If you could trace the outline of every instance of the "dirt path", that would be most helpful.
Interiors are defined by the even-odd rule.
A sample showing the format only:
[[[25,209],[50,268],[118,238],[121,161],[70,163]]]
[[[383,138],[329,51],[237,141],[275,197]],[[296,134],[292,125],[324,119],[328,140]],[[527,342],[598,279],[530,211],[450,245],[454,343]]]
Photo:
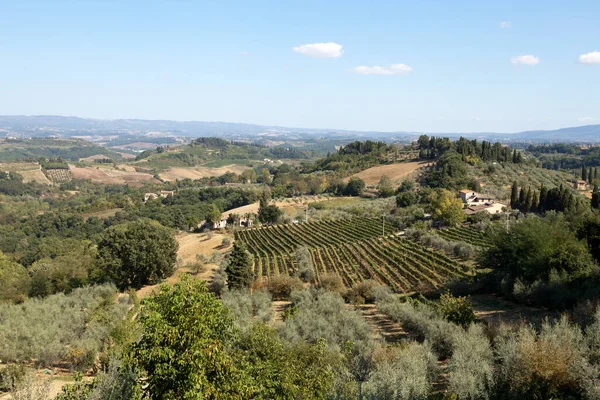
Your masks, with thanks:
[[[398,322],[392,320],[387,316],[379,312],[374,304],[367,304],[358,306],[358,310],[369,324],[372,328],[378,337],[382,337],[388,343],[396,343],[402,340],[410,339],[409,335]]]
[[[534,325],[541,325],[544,319],[554,320],[559,317],[559,313],[539,308],[531,307],[515,303],[494,295],[484,294],[479,295],[474,295],[470,297],[477,318],[481,319],[491,324],[497,325],[501,323],[519,324],[523,322],[530,323]]]

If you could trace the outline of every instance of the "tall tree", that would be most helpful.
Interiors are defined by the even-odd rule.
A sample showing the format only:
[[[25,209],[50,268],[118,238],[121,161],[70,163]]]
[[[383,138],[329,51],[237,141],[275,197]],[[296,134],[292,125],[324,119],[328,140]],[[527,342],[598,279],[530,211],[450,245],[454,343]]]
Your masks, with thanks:
[[[593,190],[591,202],[591,207],[595,209],[600,209],[600,191],[597,185],[595,185]]]
[[[456,226],[463,222],[466,217],[463,208],[463,203],[453,192],[443,189],[439,189],[432,193],[430,198],[433,217],[441,221],[445,224],[451,226]]]
[[[244,243],[240,241],[235,241],[232,251],[228,258],[228,263],[225,270],[228,277],[228,285],[230,289],[238,289],[250,287],[254,279],[253,266],[253,260]]]
[[[510,205],[512,209],[517,209],[519,206],[518,201],[519,203],[519,192],[518,188],[517,183],[515,180],[512,185],[511,192],[511,200]]]
[[[582,180],[587,181],[587,170],[585,164],[586,163],[584,163],[581,169],[581,178]]]
[[[103,234],[98,244],[98,257],[92,276],[100,281],[111,280],[121,289],[132,287],[137,289],[144,285],[156,283],[174,273],[174,268],[177,257],[178,243],[170,230],[156,222],[141,220],[134,222],[117,225],[110,228]]]
[[[387,175],[383,175],[380,179],[379,183],[377,187],[378,191],[379,191],[380,197],[386,198],[392,196],[394,193],[394,188],[391,180]]]

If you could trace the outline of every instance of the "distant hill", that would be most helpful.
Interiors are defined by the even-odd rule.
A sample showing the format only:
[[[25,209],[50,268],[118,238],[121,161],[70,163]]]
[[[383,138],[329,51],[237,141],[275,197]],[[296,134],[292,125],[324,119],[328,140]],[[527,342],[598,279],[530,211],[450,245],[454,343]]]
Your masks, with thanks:
[[[311,129],[223,122],[151,120],[131,119],[106,120],[59,116],[0,116],[0,137],[12,134],[43,137],[54,136],[66,137],[79,136],[103,136],[112,135],[117,136],[136,135],[194,137],[225,137],[229,139],[300,140],[307,138],[320,136],[335,139],[371,138],[392,141],[408,141],[417,138],[422,132],[413,132],[399,131],[395,132],[359,131],[332,129]],[[437,136],[480,138],[490,140],[534,142],[600,142],[600,124],[543,131],[528,131],[517,133],[500,133],[488,132],[458,133],[454,132],[429,134]]]

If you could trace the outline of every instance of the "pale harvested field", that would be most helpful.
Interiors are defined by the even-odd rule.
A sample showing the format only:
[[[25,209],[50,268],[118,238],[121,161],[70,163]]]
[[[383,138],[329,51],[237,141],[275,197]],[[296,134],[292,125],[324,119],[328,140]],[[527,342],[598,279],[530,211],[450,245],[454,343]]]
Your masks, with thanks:
[[[144,173],[120,171],[113,168],[85,167],[81,168],[73,165],[69,165],[73,179],[89,179],[94,182],[109,184],[138,184],[147,181],[155,181],[154,177],[150,174]]]
[[[230,165],[218,168],[202,167],[203,166],[186,168],[184,167],[174,167],[164,172],[160,173],[161,178],[166,181],[173,181],[179,179],[179,180],[188,178],[192,180],[215,176],[219,176],[229,172],[240,174],[250,168],[240,165]]]
[[[271,204],[274,204],[285,212],[289,208],[302,208],[306,205],[310,203],[323,201],[327,201],[330,199],[328,197],[320,196],[306,196],[304,197],[292,198],[281,201],[272,202]],[[251,204],[226,211],[222,214],[225,215],[234,214],[243,215],[249,213],[257,213],[259,209],[259,202]],[[332,200],[337,199],[343,199],[347,197],[337,197],[335,198],[331,198]]]
[[[357,177],[363,180],[367,186],[373,185],[377,185],[382,176],[386,175],[391,179],[392,183],[399,185],[402,181],[402,179],[408,176],[414,172],[419,168],[428,164],[427,162],[407,162],[403,163],[400,163],[384,165],[373,167],[360,172],[351,177]],[[346,183],[350,177],[349,177],[345,179]]]
[[[228,237],[232,239],[231,235],[227,235],[213,232],[211,239],[207,239],[206,234],[186,233],[180,233],[175,236],[179,244],[179,248],[177,253],[178,261],[182,264],[172,276],[168,278],[161,284],[146,286],[137,291],[138,298],[143,298],[155,292],[164,283],[173,285],[181,280],[182,275],[189,274],[194,279],[198,279],[207,281],[211,279],[214,272],[219,266],[215,264],[206,264],[206,268],[204,271],[194,275],[188,266],[196,261],[196,254],[202,254],[208,258],[215,252],[225,253],[231,246],[225,248],[221,246],[222,239]]]
[[[116,168],[122,169],[128,172],[136,172],[135,167],[131,165],[125,164],[120,164],[116,166],[118,167]]]
[[[84,162],[93,162],[96,160],[101,160],[105,159],[110,158],[102,154],[99,154],[91,156],[84,158],[80,158],[79,161]]]
[[[4,172],[6,171],[11,172],[15,172],[19,174],[23,177],[23,182],[27,183],[35,181],[40,184],[45,184],[49,185],[53,183],[44,175],[44,174],[41,170],[39,163],[27,162],[17,162],[13,163],[0,163],[0,171]]]

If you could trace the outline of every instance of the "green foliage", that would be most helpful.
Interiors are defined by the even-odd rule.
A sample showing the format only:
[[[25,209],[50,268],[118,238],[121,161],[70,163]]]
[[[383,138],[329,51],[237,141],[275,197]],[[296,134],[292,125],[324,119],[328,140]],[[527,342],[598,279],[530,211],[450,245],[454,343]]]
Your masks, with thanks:
[[[404,208],[417,204],[418,200],[418,197],[416,193],[407,191],[408,192],[403,192],[399,193],[396,197],[396,203],[397,207]]]
[[[261,206],[258,212],[258,219],[261,223],[266,224],[273,224],[278,223],[284,213],[275,205],[271,204],[269,205]]]
[[[140,340],[132,346],[130,353],[131,362],[145,372],[147,386],[145,390],[150,398],[161,399],[244,398],[250,391],[248,379],[242,375],[231,354],[228,350],[236,335],[232,317],[228,311],[206,288],[202,282],[185,279],[173,287],[163,285],[159,293],[145,300],[139,319],[143,331]]]
[[[248,251],[245,244],[239,241],[235,241],[231,252],[228,257],[228,263],[225,270],[228,278],[228,287],[231,289],[237,289],[248,288],[252,283],[254,279],[252,255]]]
[[[440,296],[439,310],[444,318],[449,321],[466,328],[473,323],[476,319],[471,301],[466,297],[455,297],[450,293],[445,293]]]
[[[360,348],[364,348],[370,344],[372,332],[369,326],[359,313],[347,308],[342,297],[337,293],[322,291],[305,290],[292,293],[292,304],[295,310],[286,320],[285,326],[282,328],[281,335],[284,340],[294,343],[300,340],[315,344],[323,339],[327,346],[342,350],[347,342],[352,342]]]
[[[308,247],[304,246],[299,246],[296,251],[295,255],[297,268],[296,275],[305,282],[310,282],[314,280],[315,276],[315,272],[312,258]]]
[[[437,369],[436,360],[429,348],[425,345],[410,343],[404,347],[387,349],[386,354],[381,360],[377,360],[374,370],[369,376],[368,381],[364,384],[363,393],[365,399],[372,400],[388,399],[393,400],[412,400],[427,399],[432,391],[434,380],[437,376]]]
[[[392,196],[394,193],[394,188],[390,178],[386,175],[383,175],[380,179],[379,183],[378,184],[377,189],[379,192],[380,197],[386,198]]]
[[[297,290],[301,290],[303,287],[302,281],[298,278],[285,275],[277,275],[269,277],[267,285],[268,290],[272,295],[275,300],[289,300],[293,291]]]
[[[466,218],[465,214],[463,211],[463,203],[454,193],[448,190],[440,189],[431,194],[430,199],[433,217],[436,219],[441,221],[445,224],[451,226],[456,226],[463,222]]]
[[[351,177],[348,182],[347,186],[346,186],[344,194],[350,196],[360,196],[365,188],[365,182],[361,179],[357,177]]]
[[[532,216],[512,225],[508,232],[500,227],[496,228],[491,238],[493,245],[483,255],[482,263],[486,266],[505,272],[513,279],[519,278],[529,283],[537,279],[548,279],[552,270],[572,278],[587,274],[592,270],[593,262],[585,244],[577,239],[564,217],[559,214],[550,214],[544,218]]]
[[[135,222],[119,225],[109,228],[103,235],[98,244],[98,260],[95,273],[98,280],[111,280],[121,289],[130,287],[139,288],[147,284],[156,283],[169,276],[173,273],[177,254],[178,244],[170,230],[157,223],[142,220]]]
[[[4,361],[13,361],[26,362],[34,360],[43,365],[50,366],[62,360],[69,361],[72,367],[89,368],[89,360],[94,361],[97,353],[105,348],[112,334],[130,307],[127,301],[115,303],[116,287],[108,285],[77,289],[68,295],[56,294],[43,299],[29,299],[18,305],[0,303],[0,359]]]
[[[232,313],[235,317],[236,325],[242,328],[247,328],[256,320],[267,323],[272,319],[271,300],[271,296],[268,292],[260,291],[249,292],[248,290],[230,290],[223,293],[221,297],[222,302]]]
[[[29,290],[29,275],[24,267],[18,264],[13,262],[0,251],[0,301],[8,301],[19,302],[25,299]]]

